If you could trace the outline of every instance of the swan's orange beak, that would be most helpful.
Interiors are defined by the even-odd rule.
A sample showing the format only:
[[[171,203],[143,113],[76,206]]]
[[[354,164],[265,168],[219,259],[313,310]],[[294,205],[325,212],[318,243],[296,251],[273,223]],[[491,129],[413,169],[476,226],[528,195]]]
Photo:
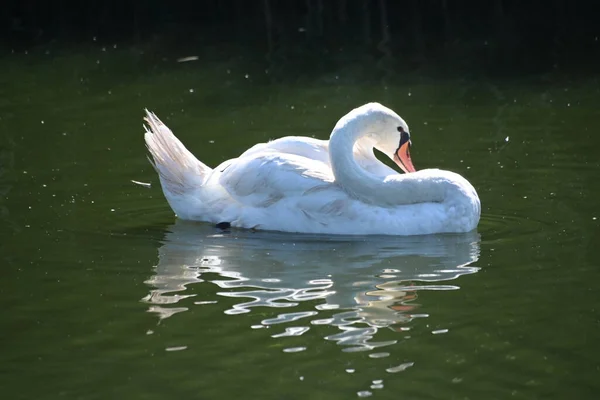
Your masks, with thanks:
[[[416,170],[412,163],[409,151],[409,140],[407,142],[400,146],[396,151],[393,158],[396,163],[405,173],[416,172]]]

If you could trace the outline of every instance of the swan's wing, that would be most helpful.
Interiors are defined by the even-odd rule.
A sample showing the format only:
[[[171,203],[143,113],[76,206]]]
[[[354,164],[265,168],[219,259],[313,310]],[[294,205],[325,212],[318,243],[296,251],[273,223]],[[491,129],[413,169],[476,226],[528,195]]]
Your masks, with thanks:
[[[301,195],[324,185],[331,185],[334,180],[332,172],[328,165],[323,162],[294,154],[280,153],[272,151],[261,152],[246,154],[239,158],[232,161],[219,176],[219,183],[232,197],[243,205],[258,207],[267,207],[282,199]]]
[[[304,196],[303,201],[316,198],[320,201],[332,197],[332,192],[325,196],[322,192],[331,189],[336,193],[340,188],[333,184],[334,178],[330,165],[329,150],[329,142],[305,137],[285,137],[266,143],[257,144],[242,154],[239,158],[227,161],[215,169],[215,174],[218,174],[218,184],[230,194],[235,200],[244,205],[258,207],[267,207],[283,199],[289,199],[295,196]],[[376,158],[371,150],[365,152],[355,147],[355,160],[368,171],[376,175],[385,176],[397,173]]]
[[[255,156],[262,153],[271,152],[301,156],[306,158],[324,163],[329,164],[329,142],[307,137],[288,136],[271,141],[267,143],[261,143],[251,147],[239,157],[246,157]]]

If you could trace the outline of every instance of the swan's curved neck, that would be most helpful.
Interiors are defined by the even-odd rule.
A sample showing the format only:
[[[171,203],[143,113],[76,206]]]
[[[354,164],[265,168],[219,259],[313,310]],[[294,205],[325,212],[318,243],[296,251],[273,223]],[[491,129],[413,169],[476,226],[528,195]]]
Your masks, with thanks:
[[[373,174],[361,167],[355,159],[355,147],[357,143],[364,153],[366,146],[371,157],[375,158],[372,151],[375,141],[359,127],[349,123],[340,126],[336,126],[330,138],[329,150],[332,170],[337,184],[352,196],[364,202],[381,206],[391,206],[424,202],[440,202],[444,200],[444,189],[427,179],[419,179],[418,173],[404,174],[393,174],[386,177],[381,177]]]

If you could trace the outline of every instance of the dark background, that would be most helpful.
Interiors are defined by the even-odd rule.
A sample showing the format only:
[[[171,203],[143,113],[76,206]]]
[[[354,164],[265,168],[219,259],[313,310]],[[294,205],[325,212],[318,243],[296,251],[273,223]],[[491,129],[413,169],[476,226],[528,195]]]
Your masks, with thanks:
[[[364,60],[375,61],[392,70],[482,71],[495,74],[535,73],[555,71],[595,72],[599,64],[600,6],[598,1],[538,0],[534,1],[506,0],[389,0],[226,0],[198,1],[122,0],[91,1],[71,0],[45,1],[41,0],[10,0],[1,7],[0,20],[2,54],[45,46],[65,48],[93,43],[97,45],[119,43],[163,51],[200,52],[209,48],[232,57],[244,52],[262,56],[267,64],[285,68],[311,68],[315,63],[323,69]]]

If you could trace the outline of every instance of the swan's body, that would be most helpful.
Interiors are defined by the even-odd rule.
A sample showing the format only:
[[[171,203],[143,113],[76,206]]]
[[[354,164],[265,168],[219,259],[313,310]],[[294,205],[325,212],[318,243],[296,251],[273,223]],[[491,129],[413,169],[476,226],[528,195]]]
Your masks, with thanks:
[[[307,233],[411,235],[451,232],[467,232],[476,228],[480,215],[480,202],[475,190],[468,181],[456,173],[436,169],[400,174],[379,161],[372,152],[374,146],[393,158],[404,170],[415,171],[407,151],[410,143],[407,124],[392,111],[378,103],[371,103],[351,111],[338,122],[329,141],[300,137],[286,137],[254,146],[235,159],[231,159],[212,169],[196,159],[154,114],[148,113],[146,118],[151,130],[146,131],[145,139],[158,172],[165,197],[179,218],[217,223],[227,222],[236,227]]]

